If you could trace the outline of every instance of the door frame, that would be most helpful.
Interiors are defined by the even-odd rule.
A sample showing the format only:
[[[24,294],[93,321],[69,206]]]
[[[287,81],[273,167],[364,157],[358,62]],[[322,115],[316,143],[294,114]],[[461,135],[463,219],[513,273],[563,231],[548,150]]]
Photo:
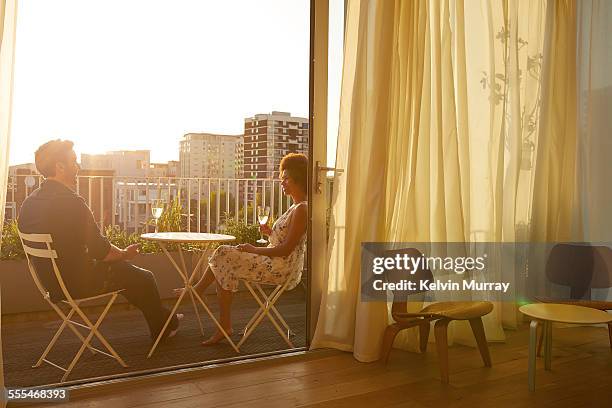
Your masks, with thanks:
[[[309,202],[308,211],[307,242],[307,287],[306,312],[306,344],[308,348],[313,337],[319,311],[321,295],[326,274],[326,256],[313,257],[314,253],[326,255],[327,246],[326,228],[327,188],[322,188],[319,194],[316,189],[316,184],[317,161],[325,166],[327,159],[328,52],[329,44],[329,0],[310,0],[310,50],[309,99],[309,141],[308,198]],[[325,177],[325,173],[318,175]]]

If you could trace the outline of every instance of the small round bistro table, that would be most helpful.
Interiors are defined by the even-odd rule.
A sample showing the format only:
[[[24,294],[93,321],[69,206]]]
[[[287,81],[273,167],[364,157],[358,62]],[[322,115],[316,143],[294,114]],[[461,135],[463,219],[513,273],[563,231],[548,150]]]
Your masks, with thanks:
[[[203,329],[196,301],[198,301],[237,353],[239,350],[205,303],[195,289],[193,283],[197,271],[206,257],[206,253],[214,243],[225,243],[235,241],[236,237],[229,235],[209,233],[183,232],[158,232],[142,234],[140,238],[155,242],[159,245],[183,280],[185,289],[178,298],[170,314],[151,349],[147,357],[151,357],[185,295],[188,293],[190,297],[197,316],[201,332],[203,335]],[[199,244],[203,246],[203,253],[196,265],[190,273],[187,269],[184,258],[183,249],[178,245],[178,250],[180,263],[180,267],[166,248],[168,244],[195,244]]]
[[[535,390],[536,347],[537,339],[537,327],[540,321],[543,325],[545,369],[551,370],[552,338],[552,322],[571,324],[598,324],[612,322],[612,315],[600,310],[581,306],[574,305],[547,303],[537,303],[520,306],[519,311],[532,319],[530,326],[528,376],[530,392]]]

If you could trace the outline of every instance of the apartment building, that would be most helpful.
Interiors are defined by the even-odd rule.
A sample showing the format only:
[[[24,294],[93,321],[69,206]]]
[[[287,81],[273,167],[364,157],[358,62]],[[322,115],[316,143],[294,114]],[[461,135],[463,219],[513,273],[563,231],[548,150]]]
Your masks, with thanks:
[[[236,145],[235,158],[235,178],[244,178],[244,137],[242,136],[239,141]]]
[[[116,176],[123,177],[145,177],[148,175],[150,166],[150,150],[121,150],[107,152],[103,154],[81,154],[81,165],[82,169],[104,170],[114,170]]]
[[[148,176],[151,177],[176,177],[178,173],[179,165],[179,161],[169,161],[166,163],[152,163],[149,165]]]
[[[301,153],[308,154],[309,142],[309,118],[295,117],[288,112],[273,111],[269,114],[260,114],[244,119],[243,174],[244,178],[270,179],[278,177],[278,167],[282,158],[289,153]]]
[[[234,178],[236,171],[236,157],[237,145],[241,140],[241,135],[228,135],[205,133],[187,133],[180,142],[179,160],[180,176],[185,177],[216,178]]]

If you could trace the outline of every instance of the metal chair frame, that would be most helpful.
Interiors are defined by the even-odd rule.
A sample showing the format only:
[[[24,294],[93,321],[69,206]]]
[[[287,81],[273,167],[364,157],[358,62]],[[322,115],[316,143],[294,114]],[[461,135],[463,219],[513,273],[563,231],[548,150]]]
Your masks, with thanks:
[[[264,317],[267,317],[280,335],[290,348],[295,348],[294,344],[290,339],[294,334],[276,307],[275,304],[288,287],[290,279],[287,279],[286,283],[274,286],[274,287],[269,295],[263,290],[259,282],[250,282],[242,279],[242,281],[258,304],[259,308],[246,325],[243,332],[243,336],[237,345],[238,349],[244,343],[262,321]]]
[[[128,366],[99,331],[99,327],[103,321],[118,295],[123,289],[84,298],[73,298],[66,287],[56,262],[58,256],[56,251],[52,249],[52,238],[50,234],[26,234],[19,231],[19,236],[25,252],[30,273],[40,293],[62,320],[61,324],[39,359],[32,367],[39,367],[44,362],[65,372],[60,382],[65,382],[84,352],[85,348],[89,349],[93,354],[99,353],[117,360],[124,368]],[[45,258],[51,261],[55,276],[65,298],[61,302],[71,309],[66,313],[55,303],[51,299],[50,295],[41,282],[31,261],[30,257]],[[81,341],[82,345],[67,367],[62,366],[47,359],[49,353],[67,326]],[[94,323],[86,315],[81,308],[82,303],[103,298],[110,297],[101,314]],[[98,349],[90,344],[94,336],[101,342],[108,352]],[[29,247],[24,241],[46,245],[46,249]],[[84,336],[76,327],[82,327],[90,332]],[[83,323],[72,320],[75,313],[82,319]]]

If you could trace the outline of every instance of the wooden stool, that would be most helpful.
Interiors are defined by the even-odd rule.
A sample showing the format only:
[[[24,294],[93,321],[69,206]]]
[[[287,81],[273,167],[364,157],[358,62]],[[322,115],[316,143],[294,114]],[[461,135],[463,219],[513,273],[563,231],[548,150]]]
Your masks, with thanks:
[[[468,320],[473,331],[484,365],[491,368],[491,360],[481,317],[493,311],[493,303],[486,301],[458,301],[456,302],[440,302],[429,305],[417,313],[410,313],[398,311],[402,306],[405,310],[406,302],[393,303],[392,316],[395,322],[386,328],[381,349],[381,358],[386,364],[396,335],[402,330],[413,327],[419,326],[420,351],[425,353],[429,335],[430,323],[435,321],[435,339],[439,360],[441,380],[444,384],[449,382],[448,346],[447,335],[447,328],[449,323],[454,320]]]
[[[572,324],[593,324],[608,323],[612,322],[612,315],[597,309],[573,305],[544,303],[524,305],[520,307],[519,311],[532,319],[530,326],[528,379],[529,391],[535,391],[536,346],[537,328],[541,323],[543,326],[545,367],[546,371],[551,369],[552,341],[552,322],[556,322]]]

